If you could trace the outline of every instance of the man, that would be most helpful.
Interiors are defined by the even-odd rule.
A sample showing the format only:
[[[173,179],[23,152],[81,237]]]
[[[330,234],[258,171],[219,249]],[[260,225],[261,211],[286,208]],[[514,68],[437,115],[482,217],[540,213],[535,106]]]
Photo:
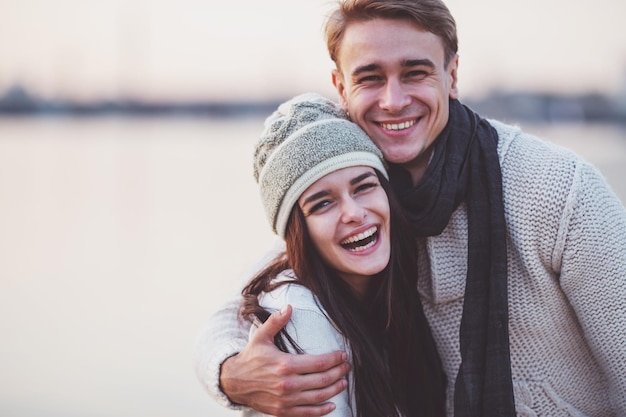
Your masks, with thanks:
[[[460,416],[550,415],[555,416],[626,416],[626,263],[626,211],[597,170],[571,153],[524,134],[519,129],[480,117],[458,102],[456,25],[446,6],[437,0],[348,0],[330,16],[326,26],[327,46],[336,67],[332,77],[342,105],[380,148],[390,165],[391,179],[412,222],[419,248],[419,289],[448,380],[448,415]],[[289,320],[288,314],[276,312],[247,344],[248,329],[236,328],[237,300],[218,312],[202,336],[199,347],[198,374],[211,393],[228,405],[243,404],[275,416],[326,415],[334,406],[326,401],[347,386],[342,377],[349,368],[342,351],[319,356],[283,354],[273,347],[272,336]]]

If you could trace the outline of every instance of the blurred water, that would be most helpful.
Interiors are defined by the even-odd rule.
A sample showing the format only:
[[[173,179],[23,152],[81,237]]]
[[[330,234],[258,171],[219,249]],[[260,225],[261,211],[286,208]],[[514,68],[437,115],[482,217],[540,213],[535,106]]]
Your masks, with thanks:
[[[263,120],[141,119],[109,118],[86,119],[0,119],[0,335],[0,415],[14,417],[230,416],[239,414],[225,411],[211,401],[195,378],[193,367],[193,341],[210,312],[237,288],[247,269],[274,240],[263,216],[251,170],[251,151]],[[626,132],[606,126],[530,126],[526,129],[573,149],[599,166],[622,200],[626,202]]]

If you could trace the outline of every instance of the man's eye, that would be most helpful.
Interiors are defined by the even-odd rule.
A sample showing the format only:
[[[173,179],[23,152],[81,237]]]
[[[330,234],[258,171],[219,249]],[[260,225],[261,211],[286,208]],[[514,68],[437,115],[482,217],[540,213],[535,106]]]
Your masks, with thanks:
[[[426,71],[422,70],[415,70],[407,73],[407,76],[413,78],[420,77],[424,77],[428,74]]]
[[[372,83],[377,82],[381,80],[381,77],[377,75],[367,75],[369,76],[360,77],[357,81],[357,83],[361,84],[368,83]]]

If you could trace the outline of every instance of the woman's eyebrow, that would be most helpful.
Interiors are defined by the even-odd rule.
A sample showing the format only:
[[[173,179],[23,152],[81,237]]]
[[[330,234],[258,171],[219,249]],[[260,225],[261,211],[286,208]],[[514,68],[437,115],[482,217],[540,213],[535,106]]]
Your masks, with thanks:
[[[309,203],[324,197],[329,194],[330,194],[330,190],[322,190],[309,196],[304,199],[302,203],[302,207]]]
[[[302,202],[302,206],[303,206],[313,201],[317,200],[326,196],[330,194],[330,190],[322,190],[315,193],[305,198]],[[377,175],[372,172],[366,172],[350,180],[350,185],[355,185],[359,183],[369,177]]]
[[[376,175],[372,172],[367,172],[365,173],[360,175],[352,179],[350,182],[351,185],[354,185],[358,183],[371,176],[375,176]]]

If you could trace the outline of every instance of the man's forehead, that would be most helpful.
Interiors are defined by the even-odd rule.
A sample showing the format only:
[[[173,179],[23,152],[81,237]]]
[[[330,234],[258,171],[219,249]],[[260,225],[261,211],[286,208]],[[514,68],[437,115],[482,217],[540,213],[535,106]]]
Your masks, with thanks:
[[[347,74],[359,69],[366,68],[373,70],[391,66],[404,66],[422,63],[426,61],[438,62],[443,60],[444,52],[443,43],[439,37],[406,20],[379,19],[367,21],[352,22],[347,26],[339,48],[338,59],[342,71]]]

